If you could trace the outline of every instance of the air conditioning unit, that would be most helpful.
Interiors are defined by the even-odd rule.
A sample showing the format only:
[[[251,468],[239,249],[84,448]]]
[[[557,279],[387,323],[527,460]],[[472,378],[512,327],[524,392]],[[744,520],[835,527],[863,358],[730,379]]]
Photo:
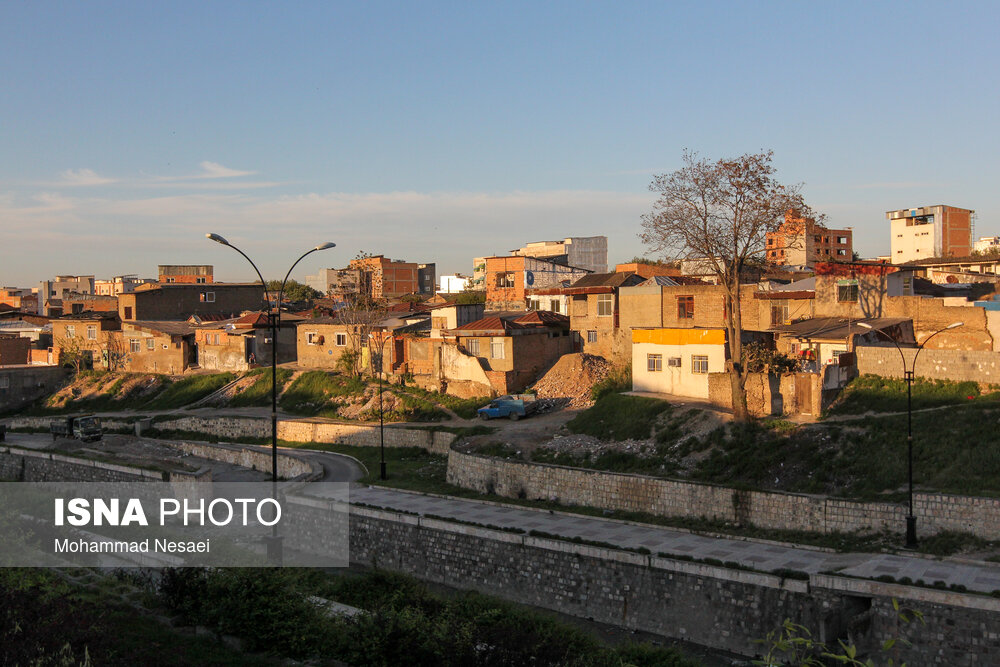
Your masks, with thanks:
[[[667,360],[668,361],[667,366],[670,367],[681,367],[681,357],[672,357]]]

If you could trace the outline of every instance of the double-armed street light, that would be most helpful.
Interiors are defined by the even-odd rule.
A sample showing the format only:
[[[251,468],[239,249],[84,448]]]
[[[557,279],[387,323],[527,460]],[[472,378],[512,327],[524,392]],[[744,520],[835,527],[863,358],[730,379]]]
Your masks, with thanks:
[[[888,339],[897,349],[901,356],[905,380],[907,384],[907,416],[908,482],[908,515],[906,519],[906,539],[905,546],[910,549],[917,548],[916,525],[916,518],[914,514],[913,489],[913,448],[912,425],[912,387],[917,359],[927,342],[936,335],[947,330],[963,326],[964,322],[955,322],[935,332],[926,338],[917,348],[909,369],[907,370],[906,357],[897,341],[883,331],[865,322],[858,322],[858,326],[872,331]]]
[[[380,421],[379,425],[380,443],[380,480],[387,480],[387,471],[384,453],[384,415],[382,394],[383,390],[384,358],[384,351],[385,343],[394,339],[390,332],[389,336],[383,333],[381,342],[379,345],[379,352],[376,359],[373,359],[373,366],[378,363],[379,381],[379,411]]]
[[[334,243],[328,242],[316,246],[302,255],[292,264],[281,283],[280,287],[274,299],[257,266],[245,253],[218,234],[206,233],[208,239],[229,247],[241,254],[253,267],[259,278],[268,304],[268,319],[271,331],[271,377],[272,381],[271,394],[271,432],[272,486],[276,494],[276,484],[278,479],[277,450],[277,363],[278,329],[280,325],[281,307],[284,290],[291,272],[299,262],[311,253],[336,247]],[[268,559],[277,565],[281,563],[281,548],[280,539],[277,534],[277,523],[272,528],[271,540],[268,544]]]

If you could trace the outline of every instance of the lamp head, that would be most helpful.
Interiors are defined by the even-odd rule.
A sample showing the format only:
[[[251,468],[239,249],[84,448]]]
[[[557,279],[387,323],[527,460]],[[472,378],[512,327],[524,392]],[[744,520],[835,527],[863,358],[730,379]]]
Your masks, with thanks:
[[[865,328],[871,330],[873,330],[873,328],[870,324],[863,322],[859,322],[856,324],[860,327]]]
[[[215,242],[225,245],[230,245],[228,241],[223,237],[217,234],[211,233],[207,233],[206,238]]]
[[[314,250],[323,250],[335,247],[336,244],[332,242],[326,242],[322,244],[315,247]]]
[[[955,322],[951,324],[950,324],[945,328],[947,329],[952,329],[963,326],[965,322]]]

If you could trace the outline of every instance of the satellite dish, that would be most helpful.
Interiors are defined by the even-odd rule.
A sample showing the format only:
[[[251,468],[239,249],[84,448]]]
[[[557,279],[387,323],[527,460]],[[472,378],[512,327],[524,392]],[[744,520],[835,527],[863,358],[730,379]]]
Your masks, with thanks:
[[[534,275],[532,271],[527,271],[525,275],[526,282],[528,286],[530,286],[534,284]]]

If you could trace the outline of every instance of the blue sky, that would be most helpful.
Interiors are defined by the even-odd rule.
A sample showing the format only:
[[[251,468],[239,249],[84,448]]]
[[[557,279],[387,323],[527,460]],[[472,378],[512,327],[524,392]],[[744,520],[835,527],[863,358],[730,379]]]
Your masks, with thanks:
[[[992,3],[554,3],[10,2],[0,8],[0,284],[27,286],[58,273],[154,275],[160,263],[212,263],[220,280],[249,280],[253,272],[237,254],[203,239],[206,231],[221,233],[256,259],[266,276],[278,276],[303,250],[329,239],[339,246],[301,264],[295,278],[322,266],[341,266],[361,250],[438,265],[439,272],[471,271],[472,257],[504,252],[529,241],[606,234],[611,263],[645,253],[638,237],[640,215],[652,207],[651,176],[678,168],[685,147],[712,159],[773,148],[779,179],[804,183],[805,198],[835,226],[853,226],[856,248],[866,257],[888,252],[887,209],[943,203],[977,210],[977,236],[1000,234],[998,99],[998,10]]]

